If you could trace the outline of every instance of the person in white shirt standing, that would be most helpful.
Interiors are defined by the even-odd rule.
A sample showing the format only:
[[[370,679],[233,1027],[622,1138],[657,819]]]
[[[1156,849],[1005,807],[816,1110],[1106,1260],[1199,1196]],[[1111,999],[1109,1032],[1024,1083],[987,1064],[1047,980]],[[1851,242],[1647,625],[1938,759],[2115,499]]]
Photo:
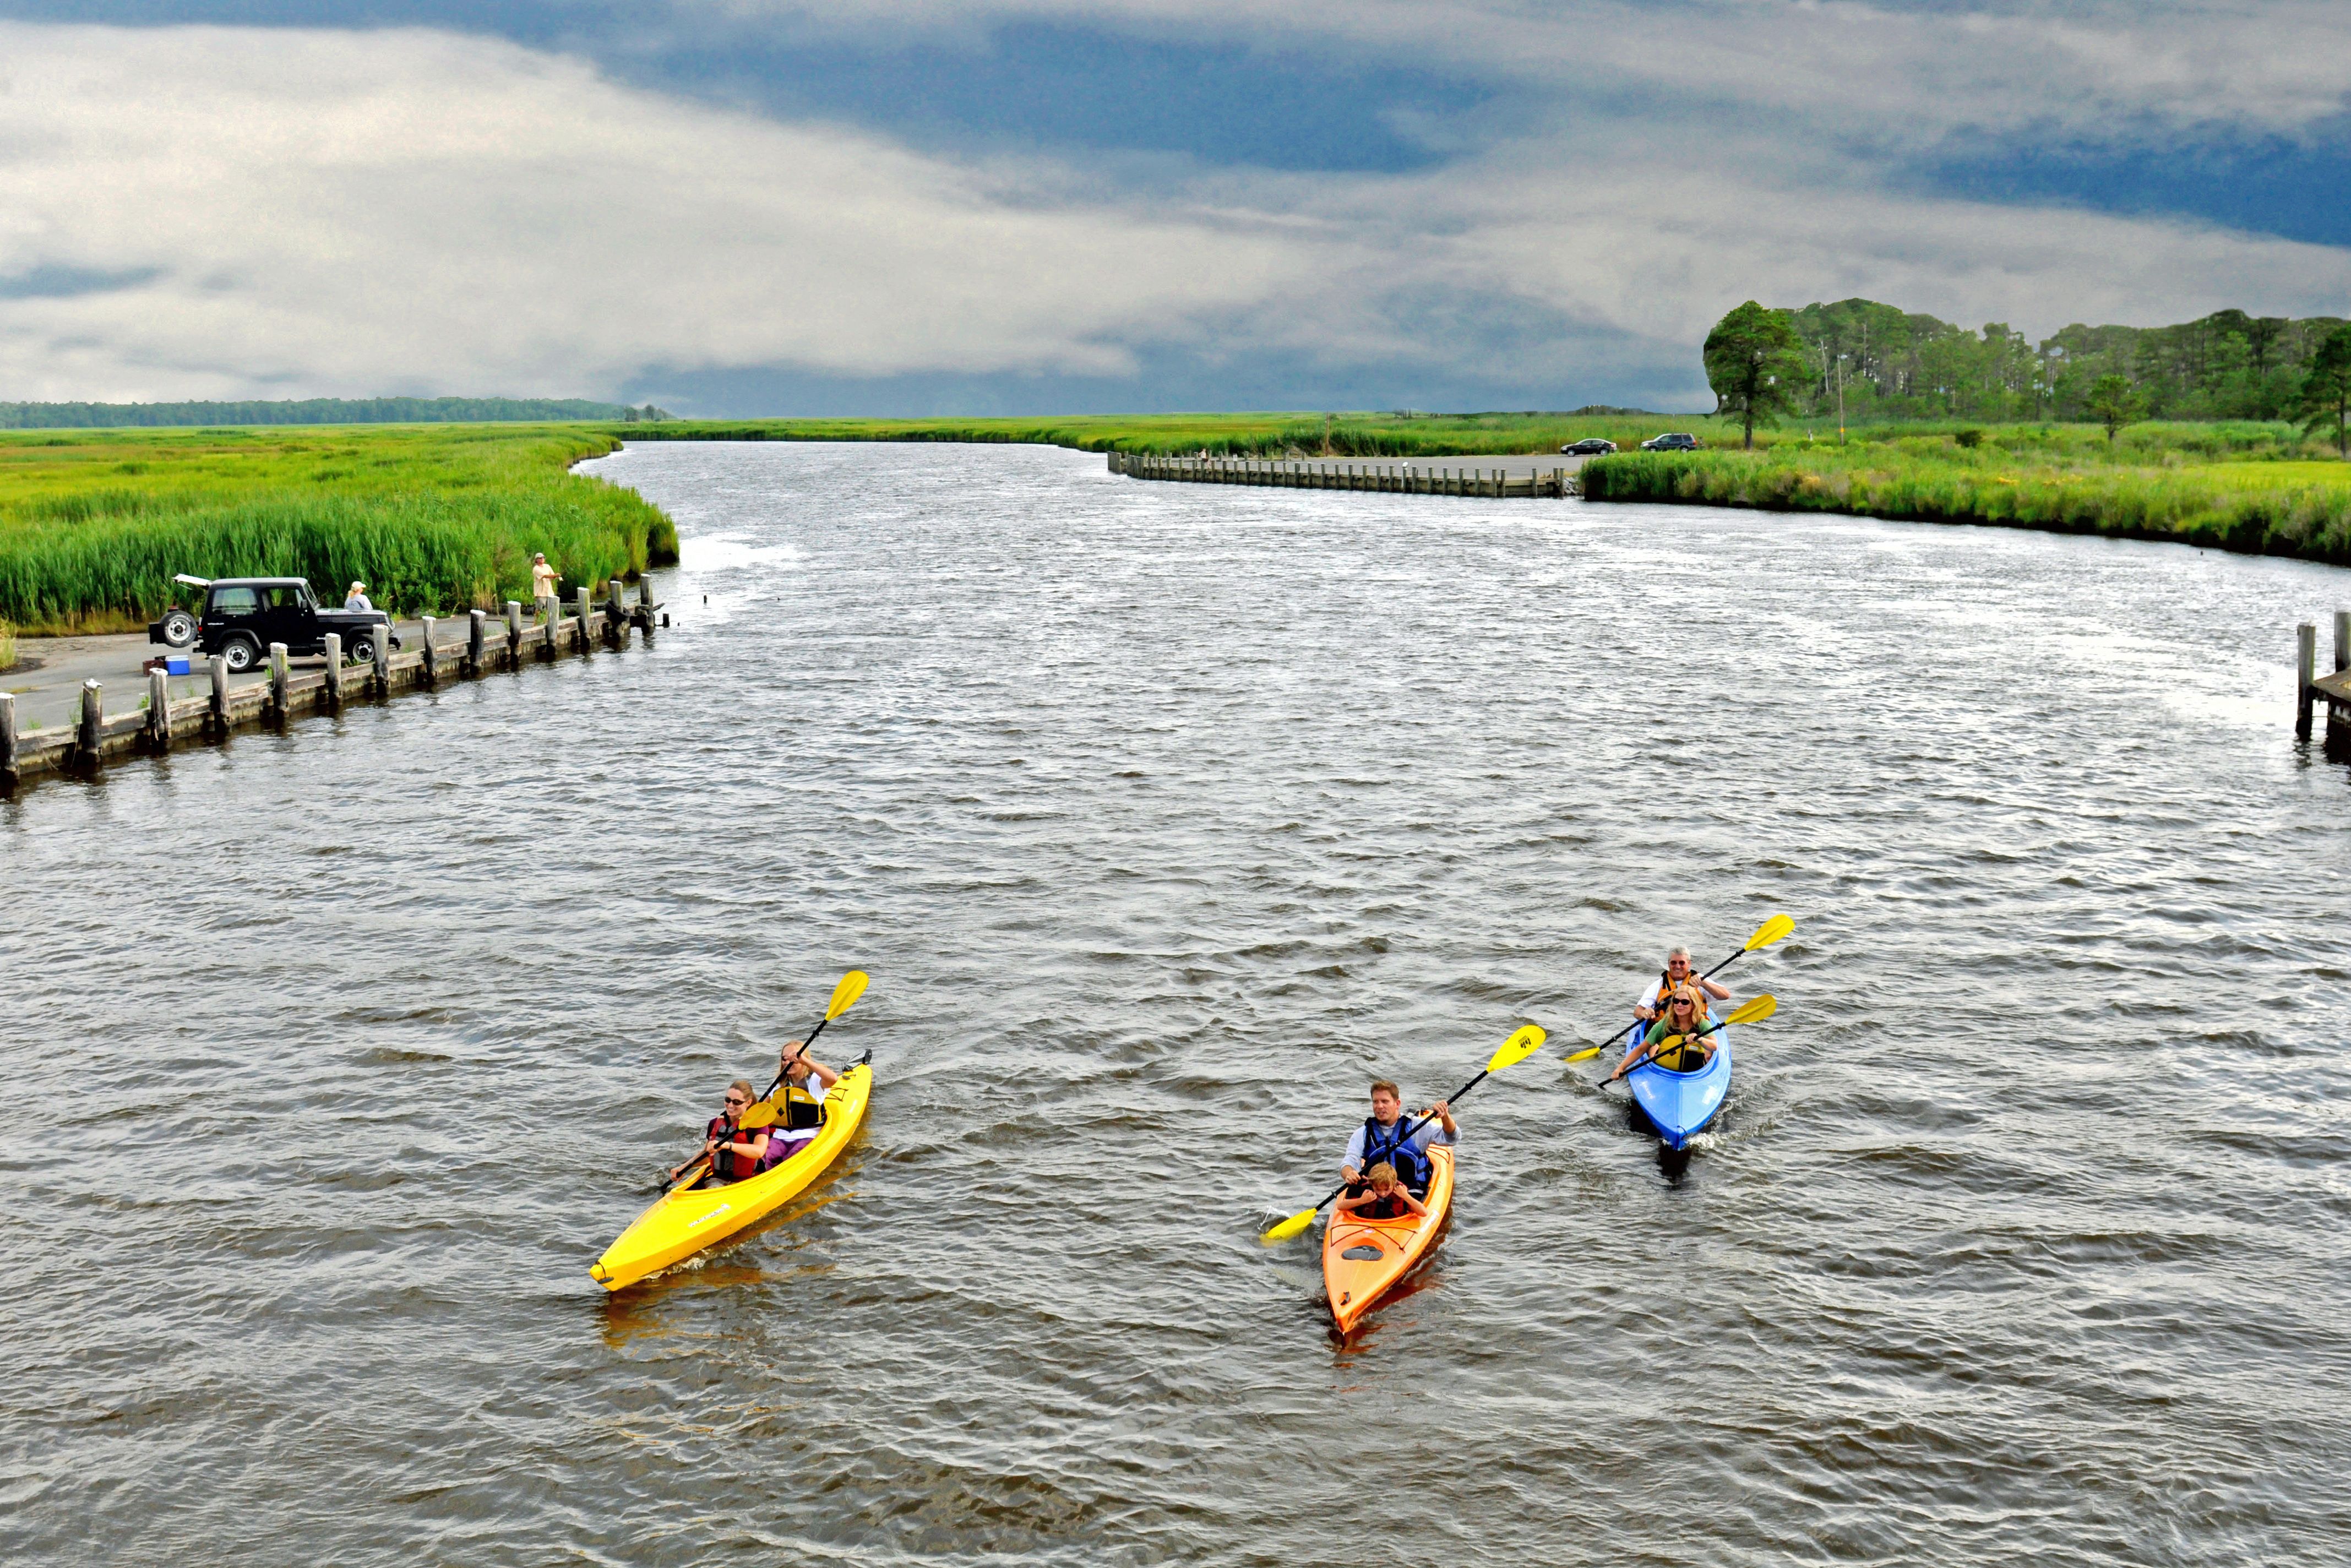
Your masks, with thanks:
[[[543,619],[552,620],[556,612],[559,573],[548,562],[544,553],[534,554],[532,570],[533,592],[538,610]]]

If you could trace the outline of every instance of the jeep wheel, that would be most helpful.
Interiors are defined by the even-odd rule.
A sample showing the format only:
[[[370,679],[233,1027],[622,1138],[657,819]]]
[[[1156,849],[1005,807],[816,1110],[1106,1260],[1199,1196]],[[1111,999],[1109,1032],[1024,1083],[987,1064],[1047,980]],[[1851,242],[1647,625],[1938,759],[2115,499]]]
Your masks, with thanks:
[[[259,662],[260,653],[257,644],[249,638],[241,635],[229,638],[224,643],[221,650],[227,671],[239,674],[250,670]]]
[[[161,633],[166,645],[176,648],[186,648],[194,641],[199,628],[195,617],[187,610],[175,608],[167,612],[161,623]]]

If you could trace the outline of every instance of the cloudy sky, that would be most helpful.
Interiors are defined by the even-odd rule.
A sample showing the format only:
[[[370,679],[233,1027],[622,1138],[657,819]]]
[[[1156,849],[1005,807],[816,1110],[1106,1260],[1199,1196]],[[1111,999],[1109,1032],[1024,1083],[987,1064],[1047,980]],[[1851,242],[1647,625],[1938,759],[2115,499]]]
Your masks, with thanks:
[[[2266,313],[2351,315],[2351,4],[2344,0],[0,0],[0,400],[468,393],[608,396],[705,413],[1009,413],[1190,408],[1708,406],[1695,348],[1719,312],[1750,296],[1782,306],[1862,294],[1974,325],[2001,319],[2039,337],[2070,321],[2171,322],[2230,305]]]

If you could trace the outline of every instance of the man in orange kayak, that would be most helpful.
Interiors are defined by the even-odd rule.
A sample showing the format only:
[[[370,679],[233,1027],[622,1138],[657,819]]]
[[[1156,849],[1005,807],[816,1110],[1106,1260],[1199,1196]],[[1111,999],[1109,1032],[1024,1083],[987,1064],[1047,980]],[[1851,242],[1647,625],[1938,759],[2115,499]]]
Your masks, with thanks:
[[[1397,1179],[1416,1197],[1426,1192],[1432,1170],[1425,1150],[1434,1145],[1455,1145],[1459,1132],[1447,1103],[1440,1102],[1426,1113],[1428,1119],[1407,1136],[1400,1091],[1394,1082],[1380,1079],[1371,1086],[1372,1116],[1352,1135],[1343,1165],[1343,1177],[1352,1189],[1361,1189],[1364,1179],[1361,1174],[1370,1164],[1385,1163],[1393,1166]]]

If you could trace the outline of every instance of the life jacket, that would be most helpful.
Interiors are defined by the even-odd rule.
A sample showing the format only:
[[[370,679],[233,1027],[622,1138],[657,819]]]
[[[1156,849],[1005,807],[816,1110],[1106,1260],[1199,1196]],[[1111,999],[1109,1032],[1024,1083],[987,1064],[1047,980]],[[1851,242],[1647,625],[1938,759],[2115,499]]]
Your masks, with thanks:
[[[714,1171],[720,1178],[729,1181],[742,1180],[757,1173],[760,1166],[758,1161],[729,1150],[723,1145],[712,1155]],[[728,1128],[725,1116],[712,1118],[705,1130],[705,1137],[721,1139],[727,1143],[750,1141],[757,1130],[747,1133],[738,1127]]]
[[[1416,1195],[1427,1188],[1433,1170],[1428,1157],[1403,1135],[1414,1118],[1401,1114],[1392,1127],[1383,1129],[1375,1118],[1367,1118],[1364,1124],[1362,1170],[1368,1171],[1374,1164],[1388,1163],[1395,1169],[1399,1182]]]
[[[1400,1198],[1393,1195],[1385,1198],[1376,1199],[1372,1203],[1351,1211],[1357,1218],[1389,1219],[1403,1217],[1408,1212]]]
[[[778,1106],[778,1127],[798,1131],[816,1129],[823,1124],[822,1103],[806,1089],[788,1083],[779,1087],[770,1101]]]

